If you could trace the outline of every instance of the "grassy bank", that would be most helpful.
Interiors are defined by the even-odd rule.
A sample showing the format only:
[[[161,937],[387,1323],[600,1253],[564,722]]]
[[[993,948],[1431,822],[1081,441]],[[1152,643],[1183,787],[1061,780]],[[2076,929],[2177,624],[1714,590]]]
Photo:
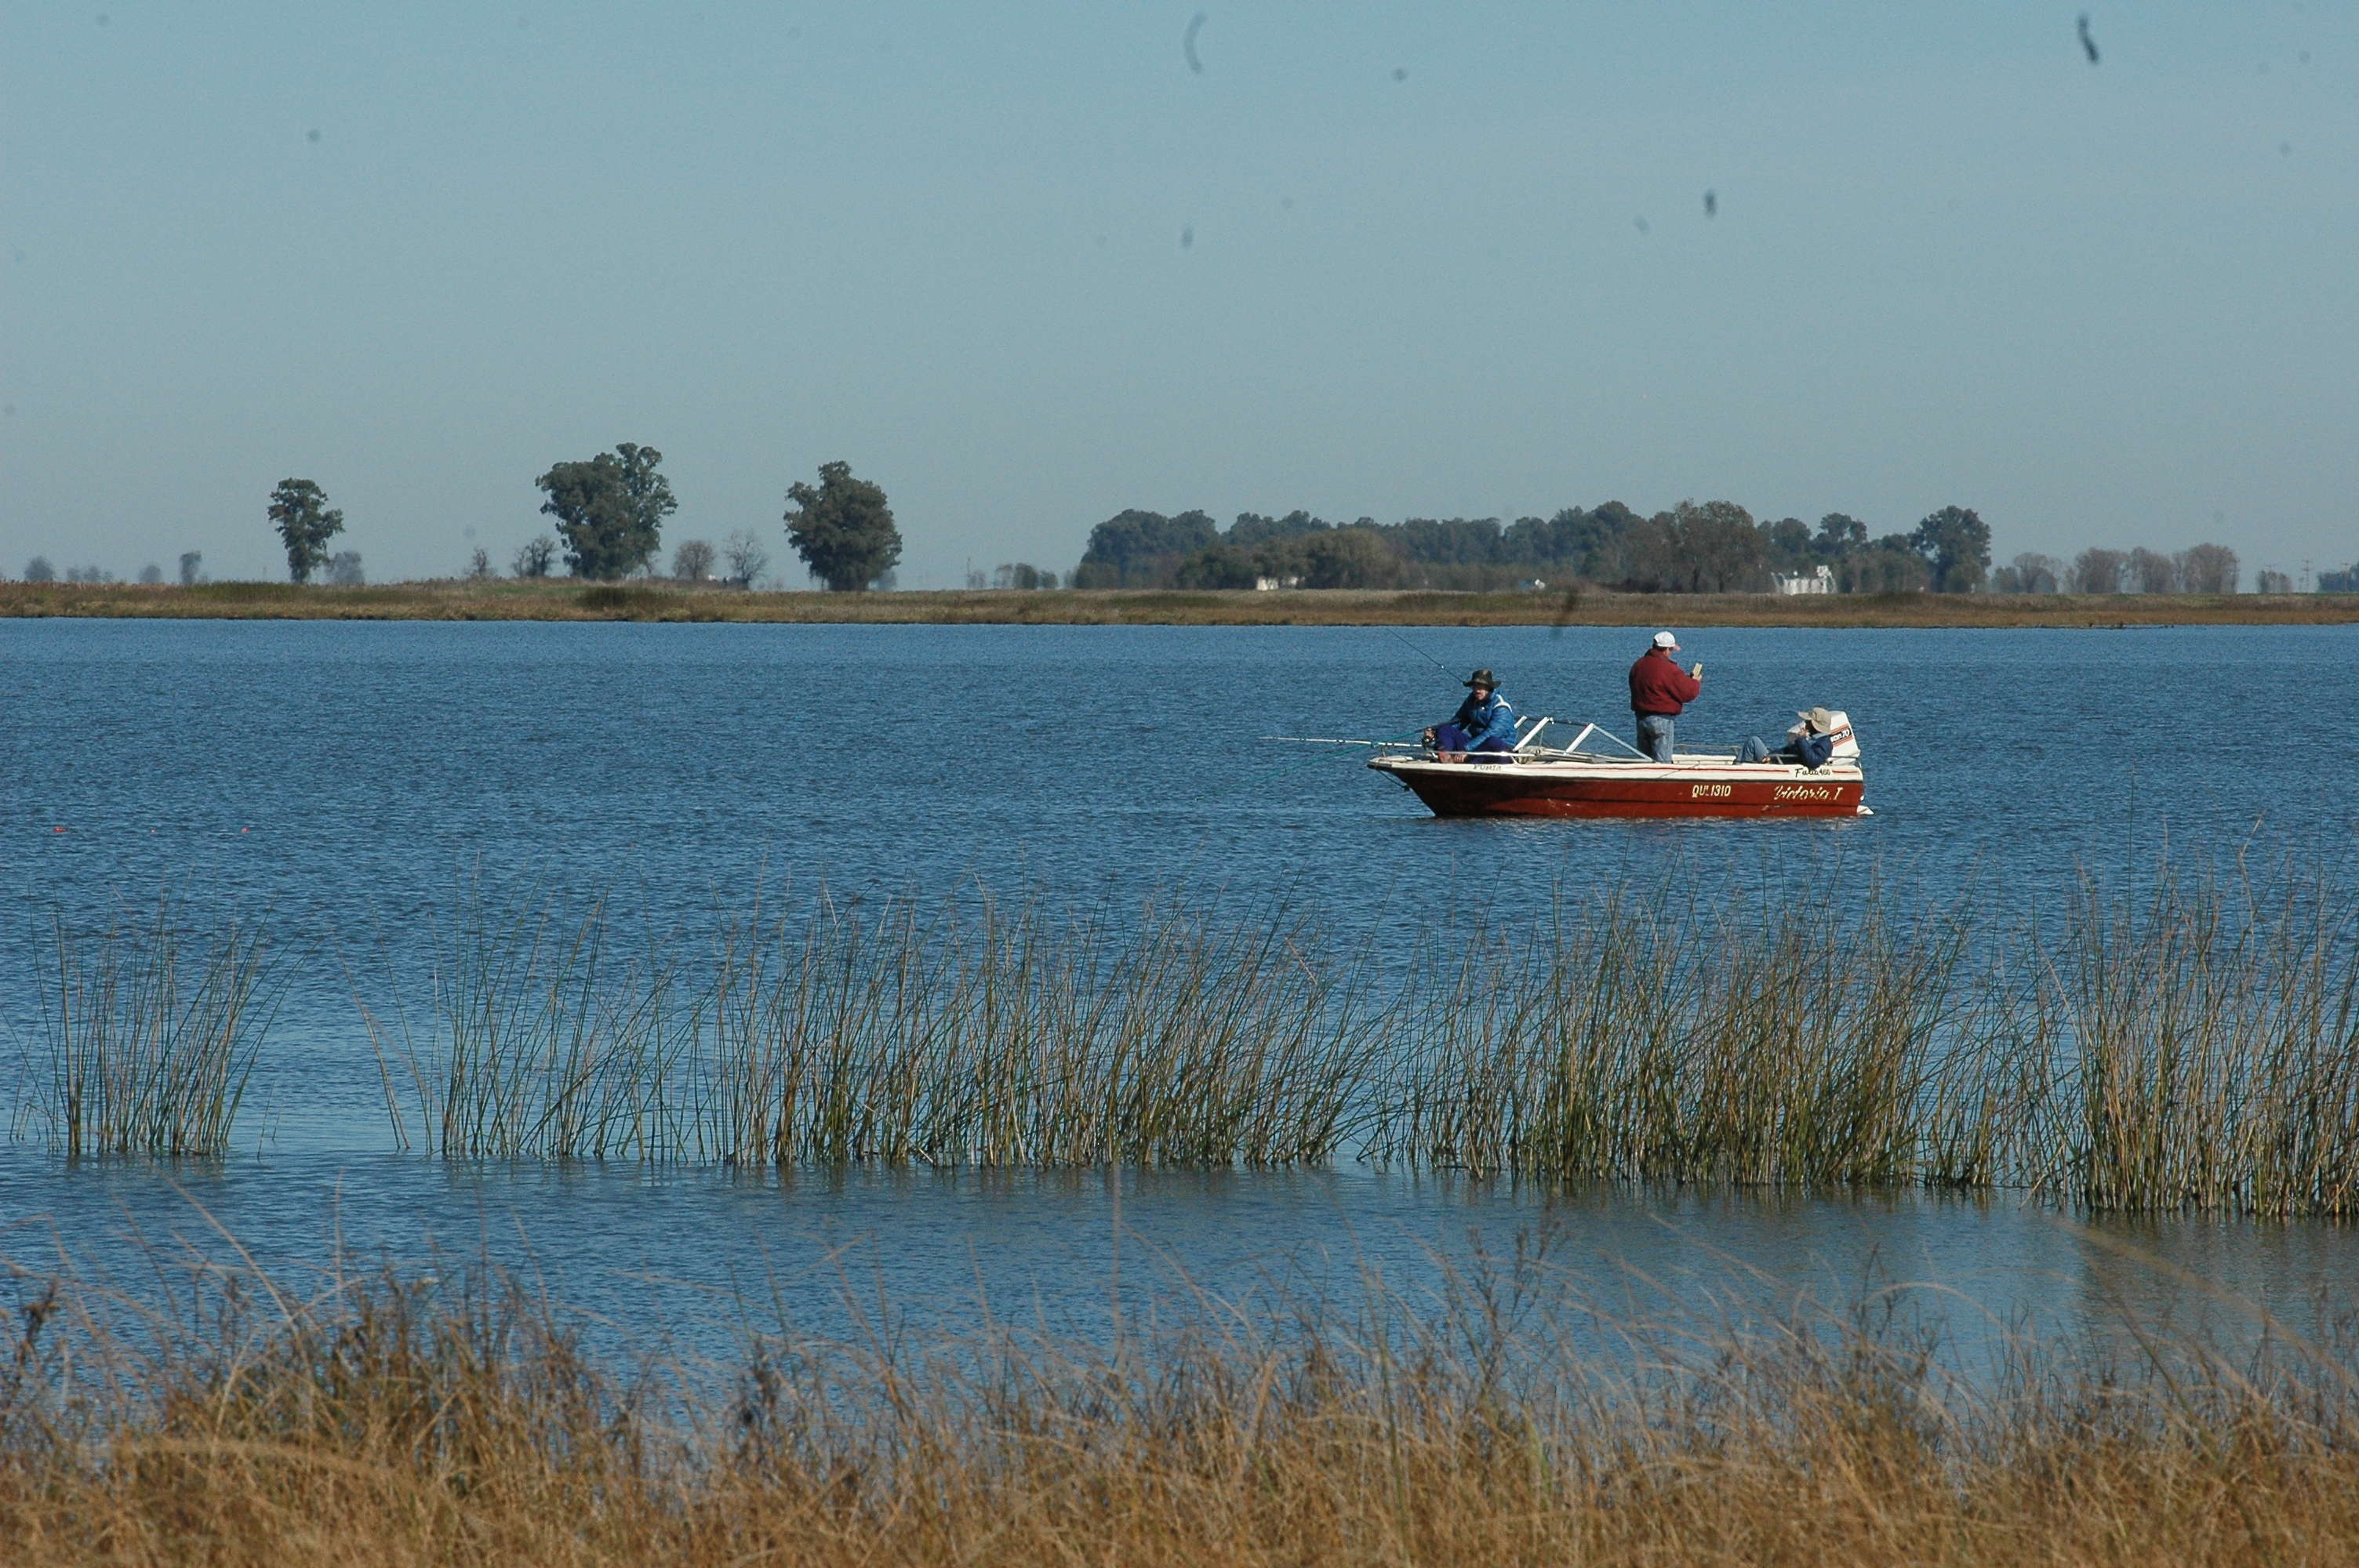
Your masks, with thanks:
[[[702,937],[621,935],[602,905],[569,914],[538,894],[504,900],[470,889],[433,938],[430,971],[392,959],[356,993],[397,1140],[444,1159],[683,1161],[767,1169],[840,1165],[1280,1167],[1353,1159],[1549,1180],[1783,1187],[2014,1190],[2085,1211],[2359,1217],[2359,910],[2313,884],[2275,897],[2160,878],[2135,896],[2092,886],[2058,928],[2012,927],[1979,906],[1843,914],[1792,902],[1686,907],[1610,890],[1520,930],[1445,922],[1413,962],[1384,973],[1287,908],[1158,907],[1111,920],[973,898],[745,917]],[[46,1060],[27,1060],[27,1119],[63,1152],[224,1152],[234,1097],[267,1020],[247,1002],[266,963],[254,933],[217,933],[188,1024],[170,1028],[154,952],[118,935],[59,940],[45,994],[71,977],[77,1000],[52,1012]],[[90,1086],[119,1083],[125,1113],[94,1114]]]
[[[847,1564],[1788,1563],[2271,1563],[2346,1562],[2359,1535],[2359,1357],[2282,1339],[2256,1356],[2144,1336],[2134,1358],[2019,1340],[1995,1373],[1957,1376],[1887,1292],[1846,1313],[1799,1311],[1764,1325],[1584,1324],[1579,1342],[1535,1303],[1522,1266],[1477,1272],[1425,1312],[1377,1296],[1355,1312],[1256,1313],[1182,1298],[1130,1304],[1136,1329],[1107,1348],[998,1328],[956,1339],[886,1329],[853,1346],[745,1330],[735,1366],[601,1362],[530,1292],[495,1281],[347,1279],[315,1299],[256,1278],[199,1281],[194,1301],[162,1317],[20,1273],[11,1346],[0,1346],[0,1534],[20,1562],[71,1564]]]
[[[621,621],[656,622],[1276,625],[1515,625],[1852,627],[2114,627],[2195,624],[2338,624],[2359,622],[2359,595],[1878,595],[1778,598],[1765,594],[1635,595],[1589,591],[1570,601],[1560,593],[1323,590],[1271,592],[1053,591],[952,591],[847,594],[750,592],[655,583],[592,587],[568,580],[470,582],[447,580],[354,589],[225,581],[191,588],[116,584],[0,584],[0,616],[267,620]]]

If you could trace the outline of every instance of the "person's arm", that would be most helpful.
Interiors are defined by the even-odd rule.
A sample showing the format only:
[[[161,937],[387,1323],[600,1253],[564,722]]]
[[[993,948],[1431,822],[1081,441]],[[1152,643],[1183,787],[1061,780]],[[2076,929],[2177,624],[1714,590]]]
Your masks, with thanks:
[[[1813,771],[1826,764],[1832,758],[1834,743],[1832,736],[1814,733],[1802,738],[1797,741],[1797,750],[1803,766]]]
[[[1701,693],[1701,675],[1691,675],[1671,661],[1671,677],[1674,691],[1682,703],[1696,701]]]

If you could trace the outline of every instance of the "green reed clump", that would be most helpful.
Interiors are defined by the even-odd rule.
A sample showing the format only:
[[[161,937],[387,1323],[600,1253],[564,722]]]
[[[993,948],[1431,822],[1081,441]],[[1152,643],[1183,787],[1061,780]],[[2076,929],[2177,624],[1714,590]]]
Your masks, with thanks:
[[[150,923],[114,922],[97,933],[78,932],[60,912],[35,968],[45,1054],[33,1085],[31,1109],[45,1125],[49,1141],[71,1158],[111,1153],[216,1157],[228,1150],[234,1117],[291,970],[270,960],[263,926],[228,920],[200,935],[182,930],[168,898],[159,899]]]
[[[636,963],[616,968],[603,903],[571,924],[532,898],[495,915],[471,892],[448,939],[438,937],[430,1025],[415,1038],[403,1011],[378,1034],[391,1113],[407,1141],[411,1101],[429,1151],[450,1157],[647,1158],[768,1166],[857,1161],[997,1165],[1295,1163],[1332,1157],[1364,1099],[1374,1033],[1355,980],[1311,923],[1281,908],[1234,920],[1154,906],[1118,931],[1104,919],[1051,915],[1034,902],[886,900],[869,914],[823,899],[805,917],[724,922],[711,966],[692,972],[649,941]]]
[[[614,958],[605,901],[600,898],[578,921],[562,920],[552,903],[527,892],[503,907],[488,903],[479,881],[464,889],[448,929],[436,928],[425,1038],[414,1037],[407,1011],[397,1004],[391,1031],[363,1009],[377,1051],[397,1139],[408,1147],[413,1136],[393,1081],[406,1077],[426,1152],[451,1158],[679,1158],[691,1135],[692,1108],[679,1097],[697,1034],[696,1021],[676,1012],[675,970],[654,942],[628,960]]]
[[[2142,904],[2088,887],[2076,904],[2041,998],[2070,1050],[2067,1100],[2049,1119],[2048,1168],[2041,1176],[2092,1209],[2192,1209],[2280,1216],[2359,1214],[2359,964],[2354,964],[2352,910],[2314,887],[2295,889],[2267,911],[2211,883],[2184,884],[2166,872]]]
[[[1617,892],[1503,943],[1483,924],[1439,938],[1398,1015],[1405,1072],[1378,1142],[1387,1152],[1474,1170],[1567,1177],[1799,1184],[1913,1181],[1920,1174],[1923,1091],[1957,1041],[1949,1027],[1966,936],[1962,927],[1930,917],[1898,929],[1875,906],[1847,921],[1819,905],[1786,904],[1757,914],[1740,904],[1687,918]]]
[[[2337,1216],[2359,1213],[2359,973],[2353,908],[2316,883],[2295,883],[2268,906],[2252,891],[2163,876],[2143,902],[2086,887],[2060,932],[1995,929],[1970,905],[1897,920],[1876,901],[1847,916],[1805,903],[1680,913],[1615,892],[1510,937],[1477,919],[1439,934],[1387,1024],[1379,1050],[1396,1070],[1371,1147],[1415,1162],[1551,1177],[1799,1185],[1914,1184],[2041,1191],[2086,1209]]]

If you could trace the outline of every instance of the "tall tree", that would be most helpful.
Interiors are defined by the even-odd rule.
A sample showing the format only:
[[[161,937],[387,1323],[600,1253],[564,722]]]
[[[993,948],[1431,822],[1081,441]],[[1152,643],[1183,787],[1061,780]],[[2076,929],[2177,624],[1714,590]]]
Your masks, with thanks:
[[[2202,594],[2232,594],[2237,591],[2240,570],[2238,558],[2234,551],[2213,543],[2201,543],[2181,553],[2176,560],[2185,591]]]
[[[853,477],[846,461],[821,463],[818,487],[799,481],[790,486],[788,498],[797,508],[784,514],[788,540],[812,571],[832,591],[864,590],[899,560],[902,542],[881,486]]]
[[[1987,580],[1991,561],[1990,529],[1973,510],[1952,505],[1926,516],[1909,536],[1909,543],[1929,561],[1932,574],[1931,586],[1936,592],[1970,592],[1981,589]]]
[[[330,561],[327,542],[344,528],[342,511],[329,508],[324,492],[310,480],[290,478],[281,481],[272,492],[266,514],[281,537],[287,552],[291,581],[307,584],[314,571]]]
[[[663,454],[655,449],[620,442],[614,449],[587,460],[558,463],[535,482],[549,496],[539,511],[556,518],[569,566],[576,577],[608,581],[626,575],[650,561],[659,550],[661,521],[678,508],[666,478],[658,471]]]

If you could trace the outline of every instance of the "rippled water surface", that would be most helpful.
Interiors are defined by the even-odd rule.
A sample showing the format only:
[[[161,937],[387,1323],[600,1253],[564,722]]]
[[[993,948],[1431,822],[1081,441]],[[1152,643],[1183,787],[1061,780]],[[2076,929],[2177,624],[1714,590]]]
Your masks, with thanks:
[[[353,1000],[368,973],[412,979],[464,882],[609,902],[636,926],[692,935],[752,903],[988,887],[1117,912],[1152,890],[1290,903],[1398,953],[1452,906],[1511,916],[1617,881],[1710,900],[1734,882],[1776,899],[1976,898],[2014,919],[2059,910],[2084,875],[2136,876],[2162,852],[2186,866],[2343,866],[2359,809],[2359,631],[2348,628],[1683,633],[1707,679],[1683,743],[1776,737],[1798,708],[1846,708],[1862,738],[1873,817],[1832,823],[1441,822],[1353,758],[1263,736],[1383,736],[1447,717],[1465,667],[1491,665],[1520,710],[1628,726],[1622,673],[1646,643],[1637,631],[531,625],[17,622],[1,624],[0,881],[15,916],[0,933],[0,1000],[19,1063],[38,1048],[32,950],[51,914],[148,904],[168,882],[187,907],[266,913],[280,940],[313,945],[240,1124],[238,1157],[217,1170],[61,1166],[32,1141],[0,1150],[0,1206],[20,1260],[49,1238],[109,1250],[133,1227],[201,1239],[219,1223],[265,1256],[315,1257],[340,1215],[347,1239],[408,1257],[427,1246],[522,1248],[589,1298],[644,1274],[700,1283],[791,1276],[817,1301],[843,1259],[864,1259],[907,1299],[1100,1301],[1118,1237],[1161,1266],[1232,1284],[1281,1269],[1430,1271],[1437,1255],[1550,1221],[1582,1258],[1705,1277],[1741,1262],[1839,1281],[1875,1266],[1973,1284],[1975,1300],[2069,1307],[2115,1255],[2038,1205],[1542,1194],[1380,1173],[995,1178],[873,1173],[745,1184],[701,1172],[445,1170],[392,1153],[383,1093]],[[2136,1243],[2274,1299],[2359,1281],[2337,1229],[2191,1225],[2140,1229]]]

